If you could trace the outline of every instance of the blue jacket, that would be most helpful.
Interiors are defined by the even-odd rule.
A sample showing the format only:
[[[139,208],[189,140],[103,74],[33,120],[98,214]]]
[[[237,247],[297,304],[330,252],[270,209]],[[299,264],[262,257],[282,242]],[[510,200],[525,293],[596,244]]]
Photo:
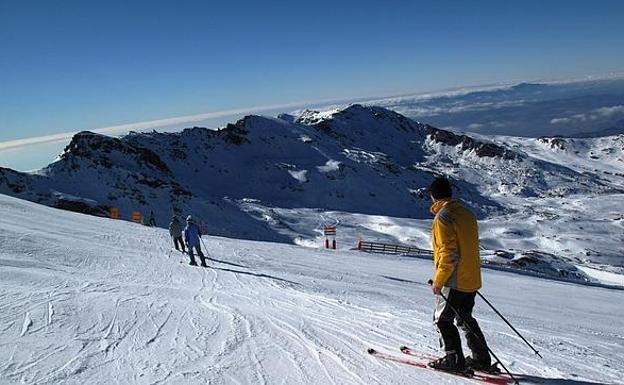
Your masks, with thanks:
[[[199,247],[200,243],[200,239],[201,233],[199,228],[196,224],[191,222],[187,224],[186,228],[184,230],[184,235],[186,243],[189,247]]]

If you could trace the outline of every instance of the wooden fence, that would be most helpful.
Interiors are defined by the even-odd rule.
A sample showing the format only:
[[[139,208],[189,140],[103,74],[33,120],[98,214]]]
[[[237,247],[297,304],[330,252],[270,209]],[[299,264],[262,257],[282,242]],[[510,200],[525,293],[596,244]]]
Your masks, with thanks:
[[[362,240],[358,242],[358,250],[363,251],[376,253],[397,254],[420,255],[433,255],[432,251],[409,246],[376,242],[362,241]]]

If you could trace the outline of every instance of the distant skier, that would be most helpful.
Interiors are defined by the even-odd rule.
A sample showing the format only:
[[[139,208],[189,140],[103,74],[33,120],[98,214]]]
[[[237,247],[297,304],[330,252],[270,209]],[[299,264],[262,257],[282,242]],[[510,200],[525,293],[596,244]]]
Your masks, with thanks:
[[[169,231],[171,236],[173,240],[175,249],[184,253],[186,252],[185,248],[185,244],[182,237],[183,229],[183,225],[178,218],[174,215],[169,225]]]
[[[452,188],[448,179],[441,177],[432,182],[429,191],[433,204],[430,211],[435,215],[432,227],[432,243],[434,254],[435,273],[433,278],[432,288],[436,300],[434,320],[441,336],[440,341],[446,356],[429,363],[429,366],[435,369],[453,372],[463,372],[470,368],[477,370],[490,369],[491,361],[485,339],[477,322],[472,315],[477,290],[481,287],[481,279],[478,226],[475,215],[458,201],[452,198]],[[465,334],[472,356],[464,358],[460,336],[454,320]],[[460,313],[461,319],[453,312],[452,307]],[[441,293],[448,299],[450,305],[442,298]]]
[[[197,264],[194,257],[193,249],[195,249],[201,261],[201,267],[207,267],[204,255],[201,250],[200,241],[201,231],[198,225],[194,221],[190,214],[187,218],[187,224],[184,230],[184,235],[188,251],[190,258],[190,265],[196,266]]]
[[[148,223],[149,226],[156,227],[156,223],[153,210],[151,211],[150,212],[150,217]]]

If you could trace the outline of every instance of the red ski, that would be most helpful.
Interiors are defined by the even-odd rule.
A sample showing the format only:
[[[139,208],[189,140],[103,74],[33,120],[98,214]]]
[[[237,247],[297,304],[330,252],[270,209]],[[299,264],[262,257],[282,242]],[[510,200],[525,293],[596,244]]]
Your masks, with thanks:
[[[374,349],[370,348],[366,351],[371,355],[379,359],[403,364],[423,369],[434,370],[439,373],[468,379],[487,384],[496,385],[506,385],[510,383],[510,379],[500,375],[496,375],[481,373],[454,373],[437,370],[431,368],[426,364],[432,359],[426,355],[414,352],[407,348],[407,352],[403,352],[411,357],[401,357],[386,353],[380,352]]]

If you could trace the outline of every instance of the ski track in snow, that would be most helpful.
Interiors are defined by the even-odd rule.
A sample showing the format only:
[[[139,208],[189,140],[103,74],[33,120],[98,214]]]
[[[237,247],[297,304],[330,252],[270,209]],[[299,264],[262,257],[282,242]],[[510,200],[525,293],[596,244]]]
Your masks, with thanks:
[[[431,321],[432,296],[426,282],[431,272],[431,261],[344,251],[325,251],[287,245],[205,237],[210,269],[188,267],[185,255],[172,251],[167,231],[60,211],[0,196],[2,247],[0,251],[0,383],[60,383],[215,384],[465,384],[478,382],[373,358],[365,353],[368,346],[396,355],[400,345],[409,345],[422,354],[437,355],[437,335]],[[544,355],[544,362],[534,355],[484,303],[479,302],[475,312],[493,349],[522,382],[579,385],[620,383],[624,365],[624,333],[621,291],[570,284],[488,270],[484,272],[484,293]]]

